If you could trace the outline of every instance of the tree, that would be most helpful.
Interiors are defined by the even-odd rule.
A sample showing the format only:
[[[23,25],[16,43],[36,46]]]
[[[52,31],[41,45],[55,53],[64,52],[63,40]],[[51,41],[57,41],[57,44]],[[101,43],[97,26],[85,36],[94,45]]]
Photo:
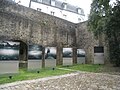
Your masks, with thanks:
[[[97,37],[103,32],[106,20],[107,15],[108,16],[110,6],[109,8],[109,1],[111,0],[93,0],[93,3],[91,5],[91,10],[89,18],[88,27],[89,25],[89,30],[92,31],[93,31],[94,35]]]
[[[109,13],[109,16],[106,24],[105,33],[109,42],[110,54],[111,57],[110,58],[113,64],[114,62],[116,66],[120,66],[120,16],[119,18],[120,12],[120,1],[117,1],[116,5],[115,5],[113,9],[112,7],[112,12]]]
[[[106,40],[108,40],[109,47],[110,57],[110,61],[116,65],[116,66],[120,66],[120,16],[119,18],[120,12],[120,1],[117,0],[117,1],[114,7],[112,8],[109,4],[110,0],[93,0],[93,3],[91,5],[91,10],[88,24],[89,26],[89,30],[92,31],[93,31],[94,35],[97,37],[103,33],[106,35]]]

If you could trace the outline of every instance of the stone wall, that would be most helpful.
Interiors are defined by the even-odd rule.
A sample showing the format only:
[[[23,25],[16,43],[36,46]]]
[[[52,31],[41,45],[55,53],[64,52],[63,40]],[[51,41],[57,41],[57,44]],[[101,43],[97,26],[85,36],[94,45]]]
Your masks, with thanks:
[[[93,34],[92,32],[88,31],[87,26],[87,22],[84,22],[77,25],[76,35],[77,39],[76,38],[77,42],[76,40],[77,44],[77,47],[81,49],[84,49],[86,53],[86,61],[87,59],[86,63],[93,63],[93,59],[94,51],[93,52],[94,48],[95,43],[96,45],[96,40],[94,39]]]
[[[57,63],[60,64],[62,63],[62,48],[65,47],[70,47],[74,48],[74,56],[76,53],[76,48],[78,48],[85,49],[86,53],[86,63],[92,63],[93,61],[93,47],[95,43],[95,41],[93,37],[93,34],[87,30],[87,22],[79,23],[80,24],[75,24],[59,18],[34,10],[33,9],[22,6],[15,3],[11,3],[4,0],[1,0],[0,3],[0,38],[1,40],[5,39],[10,40],[19,40],[27,44],[29,43],[38,44],[45,46],[53,46],[57,47],[58,51],[57,56],[58,54],[58,59]],[[75,56],[73,59],[76,60]],[[74,63],[76,62],[75,60]]]
[[[42,13],[35,10],[33,10],[29,8],[24,7],[14,3],[10,3],[6,2],[3,0],[2,2],[1,0],[2,7],[5,7],[0,10],[0,23],[1,21],[0,27],[1,25],[0,30],[1,34],[0,36],[4,36],[13,38],[22,40],[26,42],[37,43],[35,44],[52,45],[53,47],[53,43],[55,45],[57,45],[58,42],[62,42],[64,44],[68,44],[68,40],[69,41],[69,45],[73,45],[75,40],[74,41],[73,34],[71,34],[71,31],[74,31],[74,24],[58,18]],[[67,37],[68,35],[68,39]],[[5,4],[2,4],[3,3]]]

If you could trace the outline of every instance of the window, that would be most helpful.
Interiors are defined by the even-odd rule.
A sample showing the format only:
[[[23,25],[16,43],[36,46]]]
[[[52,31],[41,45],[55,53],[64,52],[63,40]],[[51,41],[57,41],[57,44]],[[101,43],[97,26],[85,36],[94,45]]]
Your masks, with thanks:
[[[51,10],[51,15],[54,15],[56,13],[52,11]]]
[[[41,9],[40,8],[36,8],[38,9],[36,10],[41,12]]]
[[[51,5],[54,6],[55,6],[55,0],[51,0]]]
[[[94,49],[94,53],[104,53],[104,47],[102,46],[95,46]]]

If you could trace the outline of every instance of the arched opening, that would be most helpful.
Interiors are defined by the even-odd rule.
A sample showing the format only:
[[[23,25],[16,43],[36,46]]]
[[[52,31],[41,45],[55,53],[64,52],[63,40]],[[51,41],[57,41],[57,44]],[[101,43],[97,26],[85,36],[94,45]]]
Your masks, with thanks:
[[[23,40],[11,40],[9,41],[19,42],[20,43],[19,50],[19,68],[27,68],[27,60],[28,62],[27,55],[27,51],[28,47],[27,43],[22,41]]]
[[[25,42],[18,40],[13,40],[9,39],[11,40],[5,39],[0,39],[0,74],[16,73],[17,73],[19,72],[19,68],[27,68],[27,44]]]

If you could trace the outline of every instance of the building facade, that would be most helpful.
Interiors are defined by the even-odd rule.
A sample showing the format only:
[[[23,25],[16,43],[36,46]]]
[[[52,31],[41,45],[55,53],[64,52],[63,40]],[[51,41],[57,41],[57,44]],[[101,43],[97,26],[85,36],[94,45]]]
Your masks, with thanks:
[[[79,7],[71,5],[65,1],[64,2],[56,0],[30,0],[30,2],[29,7],[41,12],[46,13],[50,15],[52,15],[56,17],[64,19],[71,22],[76,23],[83,22],[85,17],[83,9]]]

